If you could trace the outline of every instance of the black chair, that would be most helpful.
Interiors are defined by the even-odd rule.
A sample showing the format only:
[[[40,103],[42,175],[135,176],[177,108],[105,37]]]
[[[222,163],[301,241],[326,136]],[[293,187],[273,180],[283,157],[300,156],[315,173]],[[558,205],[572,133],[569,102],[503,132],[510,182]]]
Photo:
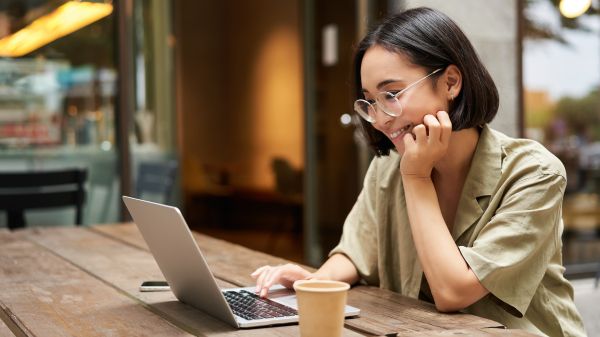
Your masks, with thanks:
[[[136,184],[136,197],[160,203],[170,203],[177,174],[178,164],[176,160],[165,160],[163,161],[151,161],[141,162],[138,168]]]
[[[21,228],[26,226],[24,214],[24,210],[74,206],[76,210],[75,217],[75,225],[82,225],[82,213],[85,200],[85,191],[84,184],[87,178],[87,170],[78,168],[46,171],[0,172],[0,210],[7,212],[7,221],[9,229]]]

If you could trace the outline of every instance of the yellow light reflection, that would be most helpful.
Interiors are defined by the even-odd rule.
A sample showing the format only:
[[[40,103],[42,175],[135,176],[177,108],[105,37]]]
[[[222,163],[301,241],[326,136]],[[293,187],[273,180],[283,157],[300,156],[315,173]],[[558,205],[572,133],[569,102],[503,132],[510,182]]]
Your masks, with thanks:
[[[17,57],[25,55],[53,41],[80,29],[111,14],[113,10],[113,4],[72,1],[68,1],[50,13],[37,19],[24,28],[0,40],[0,57]]]
[[[560,13],[567,18],[575,18],[583,14],[588,10],[591,5],[591,0],[561,0],[559,7]]]

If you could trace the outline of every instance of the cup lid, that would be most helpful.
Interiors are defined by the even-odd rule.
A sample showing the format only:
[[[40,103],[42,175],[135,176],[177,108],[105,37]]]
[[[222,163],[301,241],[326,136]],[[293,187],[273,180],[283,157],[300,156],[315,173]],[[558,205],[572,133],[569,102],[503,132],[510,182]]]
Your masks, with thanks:
[[[347,291],[350,287],[349,283],[339,281],[325,280],[320,280],[312,279],[310,280],[299,280],[295,282],[293,286],[295,291],[318,292],[334,292]]]

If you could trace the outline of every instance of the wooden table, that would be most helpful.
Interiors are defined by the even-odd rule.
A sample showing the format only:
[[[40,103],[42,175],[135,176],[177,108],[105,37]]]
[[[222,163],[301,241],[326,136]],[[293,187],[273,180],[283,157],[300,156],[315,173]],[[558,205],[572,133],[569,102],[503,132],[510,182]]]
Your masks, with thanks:
[[[171,292],[142,293],[137,290],[142,281],[164,279],[160,271],[135,225],[130,223],[87,227],[34,228],[11,232],[0,229],[0,336],[270,336],[299,336],[298,325],[238,330],[200,311],[177,301]],[[533,336],[525,331],[504,329],[499,323],[467,314],[439,314],[433,305],[401,296],[392,292],[372,287],[358,286],[350,290],[348,303],[363,310],[360,317],[346,320],[344,336],[451,336],[455,335],[484,336],[496,335]],[[195,237],[220,285],[224,287],[253,285],[253,281],[249,275],[256,267],[265,264],[282,264],[284,260],[237,245],[196,233]]]

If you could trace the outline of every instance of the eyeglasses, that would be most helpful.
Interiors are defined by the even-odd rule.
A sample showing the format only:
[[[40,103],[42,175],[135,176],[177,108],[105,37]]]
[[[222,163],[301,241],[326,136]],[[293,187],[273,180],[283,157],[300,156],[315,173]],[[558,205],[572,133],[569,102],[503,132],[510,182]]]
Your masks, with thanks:
[[[444,68],[439,68],[420,79],[412,83],[402,90],[395,92],[380,92],[376,94],[374,102],[363,99],[356,100],[354,104],[354,110],[365,120],[370,123],[374,123],[377,111],[375,105],[381,108],[384,113],[392,117],[397,117],[402,114],[403,108],[398,98],[402,94],[411,88],[415,86],[436,73],[442,70]]]

